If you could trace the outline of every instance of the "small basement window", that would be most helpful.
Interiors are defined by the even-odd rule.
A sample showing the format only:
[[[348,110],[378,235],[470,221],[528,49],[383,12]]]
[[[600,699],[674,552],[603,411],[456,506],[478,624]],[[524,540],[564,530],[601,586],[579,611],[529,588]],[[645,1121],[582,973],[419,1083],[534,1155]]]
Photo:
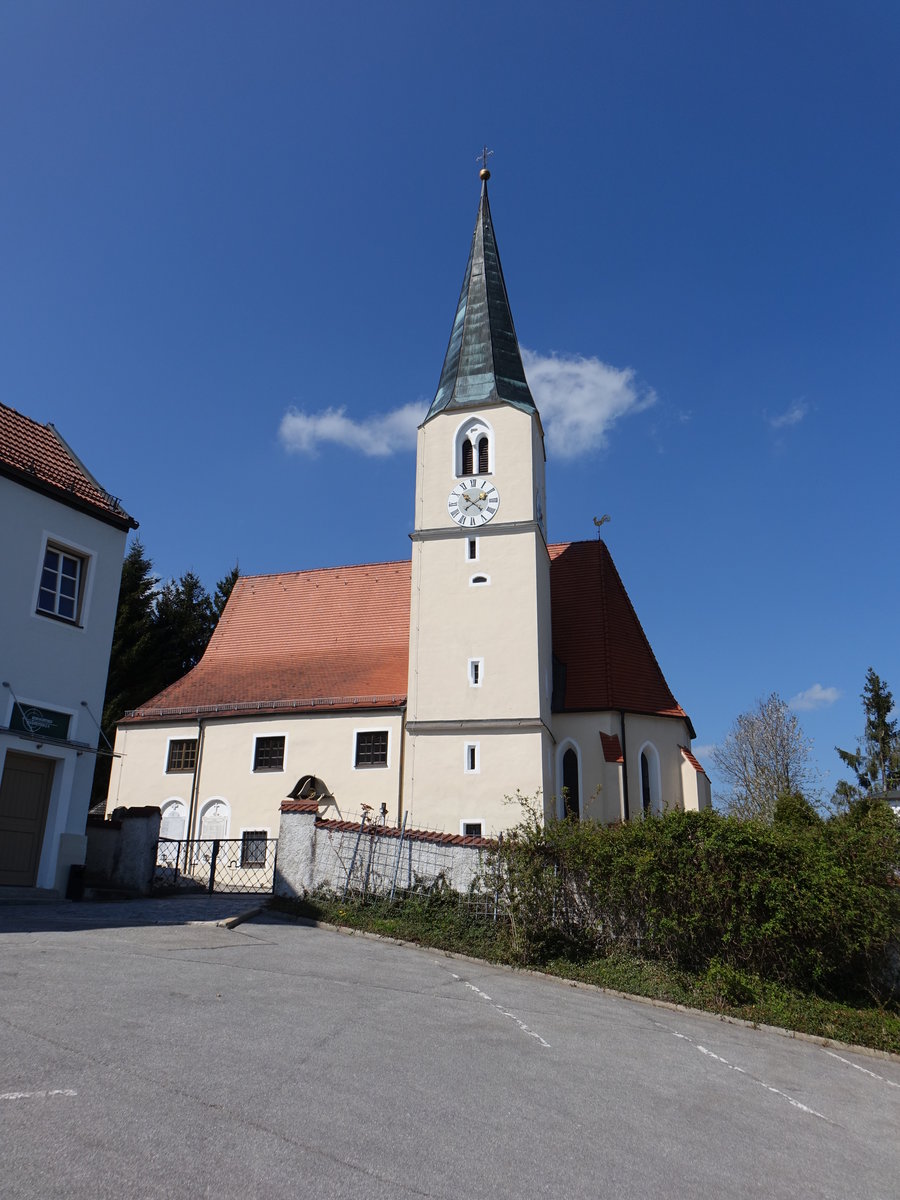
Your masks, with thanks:
[[[267,830],[243,831],[241,842],[241,868],[261,868],[266,866],[268,832]]]
[[[479,821],[461,821],[461,832],[462,836],[471,837],[483,837],[483,822]]]

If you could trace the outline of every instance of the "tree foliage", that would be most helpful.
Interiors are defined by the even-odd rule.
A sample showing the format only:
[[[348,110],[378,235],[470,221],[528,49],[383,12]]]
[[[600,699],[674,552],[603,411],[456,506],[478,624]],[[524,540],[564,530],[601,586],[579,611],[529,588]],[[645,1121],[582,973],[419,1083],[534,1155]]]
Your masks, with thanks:
[[[797,718],[775,692],[765,699],[758,700],[755,708],[738,716],[721,745],[714,750],[712,757],[717,773],[727,786],[725,805],[728,813],[747,819],[773,820],[779,796],[793,793],[810,794],[816,791],[816,776],[810,762],[812,744],[804,734]]]
[[[855,775],[855,783],[841,781],[836,788],[835,799],[848,803],[862,796],[885,793],[900,786],[900,731],[897,719],[890,718],[894,703],[892,693],[886,684],[870,666],[867,672],[861,699],[865,718],[865,724],[862,744],[850,751],[835,747],[840,759]]]
[[[509,915],[518,954],[524,962],[545,962],[555,957],[582,958],[626,952],[699,973],[715,969],[830,994],[852,995],[866,989],[886,997],[896,985],[889,972],[890,954],[900,927],[900,889],[893,885],[895,864],[900,860],[900,827],[885,803],[872,804],[824,821],[797,796],[781,800],[777,822],[745,821],[709,810],[699,813],[675,811],[610,827],[564,820],[543,821],[535,803],[524,802],[525,819],[501,841],[485,881]]]
[[[178,580],[170,580],[161,586],[140,540],[135,538],[124,559],[101,725],[106,738],[113,742],[116,724],[127,711],[138,707],[184,675],[200,661],[239,574],[237,563],[216,585],[215,598],[211,597],[195,573],[187,570]],[[95,771],[92,799],[94,804],[106,795],[110,771],[110,758],[100,755]]]

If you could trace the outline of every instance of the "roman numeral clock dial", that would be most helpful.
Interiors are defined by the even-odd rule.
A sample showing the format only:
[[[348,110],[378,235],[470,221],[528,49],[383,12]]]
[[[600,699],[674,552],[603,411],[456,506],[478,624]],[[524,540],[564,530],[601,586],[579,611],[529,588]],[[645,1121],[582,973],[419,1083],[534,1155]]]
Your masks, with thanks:
[[[468,529],[484,525],[492,519],[499,508],[500,498],[498,489],[487,479],[471,477],[462,481],[455,486],[448,497],[448,511],[452,520],[462,527]]]

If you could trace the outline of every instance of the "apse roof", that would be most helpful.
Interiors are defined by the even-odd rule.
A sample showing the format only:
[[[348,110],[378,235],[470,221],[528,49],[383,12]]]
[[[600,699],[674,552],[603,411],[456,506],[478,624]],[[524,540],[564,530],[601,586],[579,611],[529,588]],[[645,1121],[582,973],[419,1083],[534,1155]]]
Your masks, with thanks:
[[[137,528],[137,522],[125,512],[118,499],[105,491],[67,444],[52,424],[41,424],[0,402],[0,473],[31,489],[44,493],[67,505],[89,513],[99,519],[123,529]]]
[[[406,702],[410,603],[410,562],[402,561],[239,578],[204,656],[193,670],[126,718],[139,721],[274,712],[310,712],[401,707]],[[613,710],[687,718],[670,691],[603,541],[555,544],[549,547],[554,657],[565,666],[565,685],[557,707],[562,711]]]
[[[484,177],[476,223],[462,287],[438,388],[425,420],[429,420],[442,411],[463,409],[495,403],[507,403],[528,412],[537,412],[525,375],[494,233],[488,197],[487,181]]]

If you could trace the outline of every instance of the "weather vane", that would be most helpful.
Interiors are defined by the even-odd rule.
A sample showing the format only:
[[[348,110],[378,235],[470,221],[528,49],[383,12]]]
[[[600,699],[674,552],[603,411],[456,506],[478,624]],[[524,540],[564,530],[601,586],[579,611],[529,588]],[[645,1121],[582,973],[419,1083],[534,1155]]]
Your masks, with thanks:
[[[490,172],[488,169],[488,158],[494,154],[494,150],[489,150],[485,144],[482,150],[476,157],[476,161],[482,161],[482,168],[479,174],[481,179],[486,180],[490,178]]]

